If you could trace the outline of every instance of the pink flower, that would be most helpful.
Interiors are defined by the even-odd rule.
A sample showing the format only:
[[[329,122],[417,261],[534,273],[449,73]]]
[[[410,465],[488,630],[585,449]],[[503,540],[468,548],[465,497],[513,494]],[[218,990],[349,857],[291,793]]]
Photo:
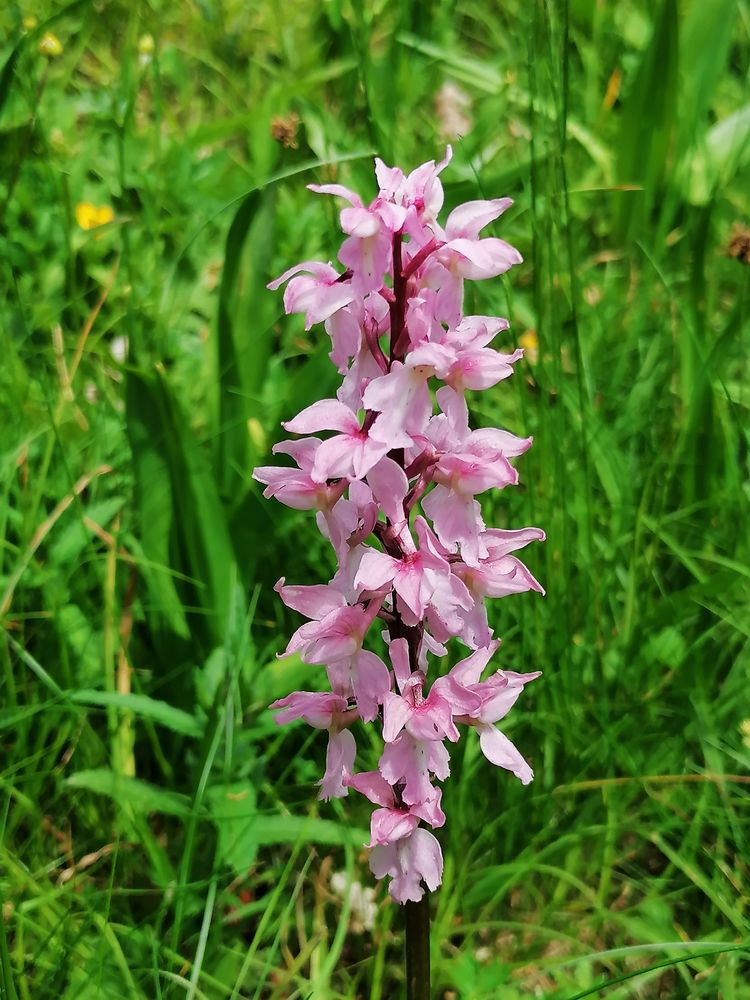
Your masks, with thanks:
[[[432,419],[427,433],[439,456],[432,473],[436,486],[423,502],[423,509],[432,518],[438,538],[451,552],[460,544],[462,559],[470,566],[489,555],[484,541],[485,525],[475,496],[490,488],[499,489],[517,483],[518,475],[508,460],[531,446],[531,439],[520,439],[506,432],[493,429],[469,431],[466,401],[447,386],[437,391],[437,397],[444,415]]]
[[[353,768],[356,751],[356,745],[352,734],[346,729],[358,716],[357,709],[349,709],[347,699],[337,694],[312,692],[296,692],[271,704],[270,709],[281,709],[275,719],[276,723],[282,725],[301,718],[314,728],[329,730],[325,774],[319,783],[321,787],[320,798],[344,797],[348,794],[347,779]]]
[[[444,197],[442,185],[439,179],[439,175],[452,159],[452,149],[448,145],[445,158],[438,165],[432,160],[419,166],[406,177],[399,168],[388,168],[382,161],[376,158],[375,170],[380,189],[380,203],[392,203],[405,209],[402,225],[404,229],[418,245],[428,241],[432,236],[432,229],[435,225],[437,216],[443,204]]]
[[[350,361],[357,357],[364,344],[366,348],[366,331],[370,338],[376,338],[386,330],[389,311],[388,304],[382,296],[374,292],[361,299],[353,301],[333,314],[325,323],[325,327],[331,339],[332,349],[329,356],[341,375],[345,375]],[[374,361],[368,347],[367,354]],[[382,373],[378,367],[376,374]]]
[[[434,793],[429,774],[433,774],[440,780],[444,780],[450,775],[449,754],[443,743],[438,740],[419,740],[404,730],[393,742],[386,743],[379,762],[379,769],[382,776],[392,785],[403,783],[404,787],[402,794],[405,803],[414,804],[429,800]]]
[[[510,771],[525,785],[533,779],[533,772],[514,744],[494,725],[506,716],[517,700],[524,686],[541,675],[540,671],[523,674],[512,672],[498,671],[484,682],[479,681],[482,671],[498,644],[494,643],[484,649],[478,650],[453,668],[443,684],[436,682],[444,696],[456,706],[458,721],[465,722],[475,727],[479,731],[481,749],[485,757],[493,763]],[[469,696],[479,696],[479,705],[471,705]]]
[[[491,529],[482,533],[480,542],[487,555],[471,566],[462,562],[452,563],[451,569],[465,584],[474,599],[473,607],[464,613],[464,629],[461,635],[470,646],[486,646],[492,638],[488,628],[484,597],[497,598],[532,590],[544,595],[544,589],[521,561],[508,553],[533,541],[546,539],[544,532],[534,527],[512,531]]]
[[[391,267],[392,233],[401,228],[406,213],[377,199],[366,209],[358,195],[341,185],[331,184],[327,185],[309,185],[310,189],[318,193],[329,194],[349,200],[351,207],[342,210],[340,217],[342,230],[348,235],[339,252],[339,260],[353,272],[352,286],[361,295],[382,289],[385,272]]]
[[[286,313],[304,313],[306,322],[305,330],[313,325],[328,319],[340,309],[352,302],[356,295],[350,283],[330,265],[314,261],[306,261],[289,269],[268,285],[268,289],[275,290],[284,282],[289,281],[284,297],[284,305]],[[309,272],[302,275],[298,272]]]
[[[362,396],[364,407],[380,414],[371,431],[373,437],[386,443],[389,449],[411,447],[415,436],[423,434],[432,410],[427,382],[431,371],[426,367],[415,367],[394,362],[389,373],[376,378],[369,382]]]
[[[389,648],[399,688],[401,693],[387,692],[383,704],[383,740],[391,744],[404,729],[417,740],[426,741],[449,739],[455,743],[459,738],[459,734],[453,722],[451,704],[433,687],[425,698],[423,694],[424,674],[418,670],[404,676],[408,668],[408,650],[406,640],[399,639],[392,642]]]
[[[434,836],[422,828],[417,828],[408,836],[393,843],[375,845],[370,854],[370,869],[378,880],[390,875],[389,893],[398,902],[419,901],[424,894],[422,880],[430,891],[434,891],[442,881],[443,861],[440,845]]]
[[[418,344],[409,355],[410,365],[431,367],[435,375],[458,392],[487,389],[513,374],[512,365],[524,355],[520,348],[511,354],[503,354],[486,346],[500,330],[508,328],[507,320],[476,316],[464,318],[455,329],[447,331],[441,340]]]
[[[334,720],[349,723],[358,716],[356,710],[350,710],[346,698],[332,693],[299,691],[273,702],[269,707],[276,710],[281,709],[275,717],[276,723],[280,725],[301,719],[314,728],[321,729],[329,729],[334,725]]]
[[[316,401],[293,419],[282,424],[286,430],[292,433],[308,433],[321,430],[334,430],[342,432],[318,445],[310,474],[313,481],[320,483],[343,477],[360,479],[383,458],[389,449],[388,444],[375,439],[365,428],[361,427],[356,415],[343,403],[334,399]]]
[[[348,786],[356,789],[381,808],[374,812],[371,819],[371,842],[367,847],[394,842],[410,835],[417,826],[420,818],[436,829],[444,824],[445,816],[440,807],[441,793],[440,788],[433,788],[429,800],[411,805],[398,804],[392,787],[377,770],[353,775],[347,779]]]
[[[523,260],[517,250],[501,239],[493,238],[479,238],[479,231],[500,215],[511,203],[510,199],[498,199],[491,201],[469,202],[453,211],[449,216],[444,231],[434,223],[431,228],[438,243],[435,253],[428,258],[419,273],[420,280],[426,286],[437,290],[436,317],[452,327],[460,322],[462,314],[463,284],[464,279],[480,280],[500,275]]]
[[[392,243],[389,233],[383,229],[379,229],[371,235],[359,236],[355,233],[344,242],[339,252],[339,259],[357,275],[356,288],[362,295],[383,288],[384,276],[391,264]],[[364,230],[364,226],[360,226],[360,231]]]
[[[353,547],[361,547],[361,542],[371,534],[377,520],[379,509],[370,487],[366,482],[354,480],[349,483],[348,497],[342,496],[330,510],[320,512],[318,516],[320,530],[332,544],[342,568],[350,561]]]
[[[511,199],[504,198],[491,201],[478,201],[466,203],[453,211],[449,216],[445,228],[446,241],[436,257],[454,276],[479,280],[498,276],[514,265],[522,262],[522,257],[518,251],[503,240],[495,238],[479,238],[479,232],[512,205]]]
[[[536,540],[541,541],[545,540],[545,533],[536,527],[517,530],[509,531],[498,529],[491,529],[482,533],[482,546],[487,553],[474,568],[458,562],[452,566],[453,572],[459,575],[476,598],[490,597],[498,598],[530,590],[545,594],[544,589],[521,561],[509,553]]]
[[[314,620],[299,627],[290,639],[284,654],[288,656],[298,652],[304,663],[323,663],[345,659],[355,654],[359,649],[363,639],[367,619],[363,608],[358,605],[351,607],[347,605],[328,613],[318,620]]]
[[[382,370],[380,363],[375,359],[368,345],[364,342],[344,378],[337,394],[338,399],[353,410],[364,409],[363,394],[369,384],[372,380],[381,376]]]
[[[323,777],[319,782],[320,788],[319,798],[326,800],[333,798],[346,797],[348,793],[347,779],[353,769],[356,752],[356,746],[354,738],[349,729],[330,733],[326,757],[326,767]]]
[[[361,718],[366,722],[374,719],[386,693],[390,690],[390,676],[387,668],[377,655],[362,648],[364,638],[383,601],[369,600],[367,607],[360,603],[350,607],[341,593],[331,586],[287,587],[283,577],[274,587],[288,606],[303,613],[312,620],[298,628],[291,638],[283,656],[299,653],[303,662],[325,664],[334,692],[347,697],[351,694],[356,698]]]
[[[377,878],[390,877],[389,892],[396,901],[417,900],[441,883],[443,862],[439,843],[427,829],[444,825],[440,783],[451,775],[446,741],[457,742],[461,724],[477,729],[483,754],[527,783],[532,770],[511,741],[497,728],[534,674],[498,670],[482,681],[482,674],[498,646],[487,623],[486,599],[542,588],[514,551],[545,536],[539,529],[503,530],[486,527],[479,496],[519,482],[512,461],[533,443],[498,428],[471,429],[465,393],[486,390],[509,378],[522,351],[504,353],[489,346],[508,321],[498,317],[463,315],[463,281],[497,276],[522,259],[504,240],[479,235],[512,204],[508,198],[470,202],[453,209],[442,228],[438,218],[445,200],[440,175],[453,155],[449,146],[441,163],[430,160],[409,173],[375,160],[378,194],[368,203],[342,184],[312,185],[314,191],[345,200],[339,217],[345,239],[337,256],[347,269],[342,275],[329,264],[309,261],[288,270],[270,288],[286,281],[285,311],[305,314],[307,326],[322,321],[331,340],[330,358],[342,378],[335,398],[318,400],[284,425],[292,434],[332,433],[324,441],[315,435],[275,446],[293,458],[297,468],[261,466],[252,475],[287,506],[315,510],[317,526],[335,554],[336,568],[328,585],[275,586],[287,606],[308,619],[292,634],[285,652],[325,667],[331,692],[296,692],[273,703],[279,724],[299,720],[328,732],[325,774],[319,783],[321,798],[344,796],[354,787],[375,805],[370,824],[370,867]],[[356,747],[350,727],[355,720],[366,725],[382,719],[383,747],[377,770],[354,774]],[[445,658],[452,638],[475,650],[429,686],[428,658]],[[388,647],[391,669],[364,645],[377,617]],[[440,412],[434,414],[431,378],[443,383],[435,393]]]
[[[401,534],[400,541],[407,548],[402,557],[395,557],[369,548],[363,555],[355,581],[356,585],[373,592],[381,592],[392,587],[400,599],[401,611],[407,624],[415,624],[432,611],[442,623],[453,619],[458,608],[471,609],[473,602],[462,582],[451,573],[450,565],[437,551],[430,536],[429,528],[422,518],[416,518],[415,527],[421,546],[416,548],[408,531]]]
[[[273,447],[273,453],[285,453],[293,457],[298,464],[298,468],[266,466],[258,467],[253,470],[253,478],[267,486],[263,494],[265,498],[274,497],[291,508],[303,510],[315,509],[320,510],[330,510],[339,499],[346,488],[346,482],[328,485],[312,478],[312,469],[316,454],[322,442],[314,437],[303,440],[280,442]]]

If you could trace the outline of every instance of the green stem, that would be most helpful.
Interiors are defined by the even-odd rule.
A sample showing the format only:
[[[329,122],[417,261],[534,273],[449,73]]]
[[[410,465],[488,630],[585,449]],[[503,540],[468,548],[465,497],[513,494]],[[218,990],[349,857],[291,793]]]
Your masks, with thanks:
[[[405,948],[407,991],[407,1000],[431,1000],[430,977],[430,894],[426,892],[419,902],[406,902],[405,907]]]

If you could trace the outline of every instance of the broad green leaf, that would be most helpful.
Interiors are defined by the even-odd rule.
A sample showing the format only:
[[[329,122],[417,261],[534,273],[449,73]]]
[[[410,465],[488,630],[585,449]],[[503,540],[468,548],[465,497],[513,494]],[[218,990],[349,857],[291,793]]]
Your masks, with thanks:
[[[25,40],[22,37],[12,50],[6,60],[0,73],[0,113],[1,113],[10,93],[17,63],[23,45]]]
[[[407,31],[400,31],[395,39],[398,43],[444,63],[456,78],[490,94],[497,94],[502,90],[504,83],[502,72],[491,63],[464,55],[451,46],[439,45]]]
[[[618,463],[619,455],[610,431],[603,423],[597,429],[596,433],[591,435],[588,441],[589,450],[595,466],[596,472],[609,504],[615,509],[619,509],[623,501],[623,495],[620,478],[622,465]]]
[[[67,787],[84,790],[109,797],[120,805],[130,807],[136,814],[146,814],[155,812],[182,817],[188,816],[191,811],[191,803],[187,796],[175,792],[167,791],[140,779],[119,775],[108,769],[93,769],[79,772],[70,776],[66,782]]]
[[[248,429],[248,420],[259,415],[254,401],[260,393],[265,377],[272,337],[271,322],[277,310],[277,303],[265,286],[267,279],[266,264],[272,248],[274,189],[271,185],[266,191],[252,191],[244,198],[234,216],[227,235],[219,298],[216,338],[216,381],[218,426],[217,430],[216,473],[222,495],[236,503],[238,492],[245,488],[252,461],[252,441]]]
[[[716,88],[724,72],[734,36],[734,28],[738,13],[738,0],[692,0],[681,27],[680,48],[680,111],[678,125],[682,151],[693,140],[700,139],[708,124],[708,114]]]
[[[328,820],[296,816],[267,816],[259,815],[254,826],[254,834],[259,845],[305,842],[332,845],[346,845],[361,846],[369,842],[370,838],[367,830]]]
[[[231,784],[212,787],[207,794],[209,812],[218,832],[218,852],[221,860],[238,874],[247,871],[254,861],[259,843],[256,832],[257,813],[255,787],[248,781],[241,781]]]
[[[59,609],[55,619],[61,639],[68,648],[77,666],[76,673],[76,683],[81,684],[96,684],[101,678],[102,633],[94,627],[78,605],[68,604]]]
[[[213,639],[212,645],[222,641],[228,611],[231,580],[237,576],[235,560],[224,511],[206,458],[185,417],[161,373],[130,372],[128,376],[128,421],[138,476],[138,494],[141,511],[141,523],[157,553],[145,552],[157,561],[165,546],[164,529],[169,528],[169,565],[193,581],[194,585],[189,602],[203,608],[201,626]],[[171,495],[171,513],[163,513],[153,495],[154,487],[160,491],[163,505]],[[149,514],[160,521],[160,529],[147,528]],[[147,478],[149,467],[153,470],[154,482]]]
[[[216,786],[208,791],[208,800],[210,816],[218,831],[220,857],[238,873],[246,871],[253,863],[259,847],[278,844],[315,843],[329,845],[346,845],[361,846],[369,841],[368,831],[332,821],[311,817],[278,815],[274,816],[258,813],[256,807],[256,793],[253,785],[247,780],[231,784]]]
[[[190,737],[202,737],[204,725],[192,715],[163,701],[139,694],[132,693],[128,694],[84,689],[71,692],[68,696],[73,703],[86,706],[106,707],[111,706],[127,710],[137,716],[148,719],[173,731]]]
[[[686,198],[694,205],[705,205],[711,200],[717,188],[728,184],[737,170],[750,162],[750,103],[713,126],[696,149],[690,151],[680,171],[684,178]]]
[[[621,237],[634,233],[643,223],[655,202],[664,178],[676,116],[678,74],[678,15],[677,0],[663,0],[655,16],[653,34],[643,55],[630,91],[624,98],[624,108],[618,146],[618,181],[624,184],[637,185],[643,190],[625,194],[621,197],[617,228]]]
[[[127,374],[126,391],[126,429],[130,443],[134,476],[135,512],[142,552],[148,564],[141,569],[149,591],[148,613],[156,632],[171,632],[187,638],[188,630],[182,605],[171,573],[170,542],[174,516],[171,469],[166,449],[160,445],[166,416],[158,385],[154,378],[148,378],[136,370]]]

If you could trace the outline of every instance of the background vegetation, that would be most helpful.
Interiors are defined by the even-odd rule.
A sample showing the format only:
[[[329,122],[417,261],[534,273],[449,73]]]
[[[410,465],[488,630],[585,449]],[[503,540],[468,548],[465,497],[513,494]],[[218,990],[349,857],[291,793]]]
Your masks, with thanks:
[[[277,423],[335,386],[324,334],[285,317],[264,284],[296,260],[331,256],[338,242],[335,206],[306,192],[305,182],[336,179],[371,192],[373,153],[407,168],[456,148],[446,179],[447,207],[469,197],[514,196],[499,230],[526,258],[507,279],[475,286],[474,310],[510,316],[505,345],[525,344],[528,355],[514,379],[483,395],[473,420],[535,435],[535,448],[521,460],[522,489],[495,498],[490,523],[544,526],[549,540],[528,555],[549,596],[521,595],[494,606],[506,668],[545,670],[513,714],[508,729],[537,770],[528,790],[484,763],[471,739],[455,755],[445,795],[445,883],[434,901],[435,995],[447,998],[748,997],[749,586],[748,354],[750,178],[750,4],[745,0],[572,0],[315,2],[116,0],[62,3],[3,4],[0,85],[0,377],[3,433],[0,448],[0,768],[0,993],[9,998],[390,998],[400,993],[401,914],[379,887],[368,907],[364,802],[314,802],[326,741],[304,727],[276,730],[267,702],[319,677],[317,669],[274,659],[294,624],[270,588],[278,576],[317,583],[331,561],[309,518],[262,500],[249,474],[280,434]]]

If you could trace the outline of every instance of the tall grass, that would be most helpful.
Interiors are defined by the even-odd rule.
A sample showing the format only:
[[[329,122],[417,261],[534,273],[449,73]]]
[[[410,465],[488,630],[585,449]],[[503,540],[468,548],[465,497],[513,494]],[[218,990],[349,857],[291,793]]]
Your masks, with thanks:
[[[306,516],[261,502],[249,470],[267,457],[280,421],[333,388],[322,335],[284,317],[265,283],[295,260],[330,256],[338,223],[333,208],[305,191],[305,182],[336,178],[369,191],[374,152],[408,167],[440,153],[449,136],[457,153],[446,179],[447,207],[470,197],[514,196],[501,230],[526,259],[506,280],[476,285],[473,310],[510,317],[507,345],[528,346],[518,374],[475,408],[472,419],[536,437],[520,465],[522,488],[494,499],[488,522],[543,525],[549,540],[528,558],[549,594],[517,596],[493,609],[505,667],[545,671],[510,726],[538,776],[528,789],[481,765],[476,743],[456,753],[445,792],[445,882],[434,902],[433,964],[438,997],[748,997],[748,749],[740,727],[747,718],[750,522],[748,515],[748,269],[734,226],[750,224],[750,8],[745,0],[456,3],[317,3],[78,3],[11,4],[0,11],[0,247],[3,443],[0,449],[1,819],[0,996],[16,998],[390,998],[401,990],[401,914],[379,890],[372,928],[332,874],[367,885],[365,808],[353,800],[319,806],[313,796],[325,749],[314,733],[276,730],[266,704],[316,677],[315,668],[274,658],[293,625],[270,588],[281,573],[300,583],[320,582],[330,556]],[[76,205],[112,206],[113,220],[99,229],[80,228]],[[461,137],[450,136],[448,82],[463,93]],[[64,53],[48,61],[37,49],[46,30],[59,37]]]

